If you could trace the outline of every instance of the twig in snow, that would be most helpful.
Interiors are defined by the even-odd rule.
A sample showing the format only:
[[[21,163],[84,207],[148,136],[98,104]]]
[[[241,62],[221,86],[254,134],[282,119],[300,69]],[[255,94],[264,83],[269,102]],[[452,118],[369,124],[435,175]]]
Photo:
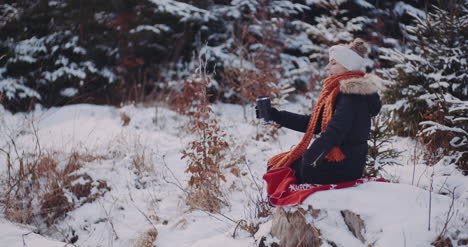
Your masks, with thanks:
[[[444,182],[440,187],[439,192],[438,190],[438,194],[441,194],[442,189],[444,189],[444,187],[446,184],[449,177],[450,176],[447,176],[444,181]]]
[[[222,222],[225,222],[221,220],[215,216],[217,214],[225,218],[230,221],[237,224],[238,222],[227,216],[226,215],[219,212],[216,213],[216,214],[212,213],[202,210],[199,210],[218,220]]]
[[[426,165],[425,164],[424,169],[421,173],[416,184],[417,188],[418,187],[420,183],[423,176],[426,175],[427,171],[429,167],[430,166]]]
[[[247,168],[248,168],[249,172],[250,175],[252,179],[256,186],[259,193],[260,199],[262,196],[262,192],[261,192],[262,190],[258,184],[257,183],[255,177],[254,177],[252,172],[248,164],[247,163],[247,162],[244,158],[244,163]]]
[[[38,131],[36,127],[35,126],[34,121],[31,117],[31,124],[35,138],[36,144],[39,152],[38,156],[41,157],[42,155],[41,148],[38,135]]]
[[[131,195],[129,187],[127,186],[129,193],[128,192],[129,196],[129,197],[132,202],[132,203],[136,209],[140,212],[151,225],[156,232],[158,232],[156,227],[148,216],[136,205],[134,200],[133,199],[132,195]]]
[[[99,203],[102,207],[106,215],[107,219],[107,221],[108,221],[115,236],[115,239],[113,240],[118,240],[119,238],[114,226],[114,225],[111,218],[109,214],[105,208],[103,204],[98,201]]]
[[[406,237],[405,230],[404,232],[402,228],[403,239],[404,243],[404,247],[406,247]]]
[[[24,247],[28,246],[25,241],[25,236],[29,235],[30,234],[35,232],[32,231],[24,234],[22,234],[23,247],[24,245]]]
[[[182,185],[170,168],[167,165],[165,161],[165,155],[163,155],[162,158],[163,163],[164,167],[168,170],[174,179],[177,183],[177,184],[173,182],[167,180],[165,176],[163,174],[163,180],[168,183],[176,186],[185,193],[187,194],[187,192],[182,186]]]
[[[232,235],[233,238],[235,238],[235,235],[238,228],[242,223],[247,223],[247,221],[243,219],[241,219],[237,224]]]
[[[441,237],[446,234],[446,233],[448,229],[449,222],[450,222],[455,213],[453,209],[454,209],[455,194],[455,190],[456,190],[458,186],[456,188],[455,186],[451,192],[452,195],[450,204],[449,209],[447,213],[447,216],[445,221],[444,226],[440,234],[438,235]]]
[[[413,166],[412,181],[411,185],[414,185],[415,172],[416,168],[416,150],[418,143],[417,141],[415,147],[414,145],[413,154]]]
[[[432,197],[433,183],[434,171],[434,167],[432,167],[433,169],[431,176],[430,182],[429,195],[429,205],[428,222],[428,231],[430,231],[431,221],[431,210],[432,206],[431,208]]]

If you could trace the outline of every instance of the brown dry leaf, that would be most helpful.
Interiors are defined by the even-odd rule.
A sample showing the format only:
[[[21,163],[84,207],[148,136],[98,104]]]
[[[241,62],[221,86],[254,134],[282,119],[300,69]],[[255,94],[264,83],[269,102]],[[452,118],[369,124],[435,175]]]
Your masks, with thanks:
[[[230,172],[237,177],[240,177],[240,169],[235,167],[234,167],[230,169]]]
[[[129,123],[131,119],[126,113],[122,112],[120,115],[120,117],[122,121],[122,126],[127,126]]]

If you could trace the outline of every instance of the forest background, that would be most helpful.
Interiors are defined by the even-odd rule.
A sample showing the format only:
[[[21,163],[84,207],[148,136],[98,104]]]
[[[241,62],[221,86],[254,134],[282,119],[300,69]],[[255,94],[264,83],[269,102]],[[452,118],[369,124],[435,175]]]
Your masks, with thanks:
[[[358,37],[368,42],[370,51],[365,60],[366,72],[378,74],[383,80],[385,88],[380,91],[384,105],[382,112],[373,122],[366,175],[382,177],[382,167],[399,164],[399,152],[389,147],[394,137],[409,137],[424,147],[423,161],[429,168],[436,165],[455,166],[462,175],[468,175],[468,68],[467,64],[468,2],[461,0],[387,0],[292,0],[112,0],[108,1],[88,0],[4,0],[0,5],[0,104],[11,115],[76,104],[108,105],[119,107],[134,105],[156,108],[155,112],[171,109],[189,118],[191,128],[186,131],[196,137],[182,150],[182,158],[188,162],[185,172],[190,174],[187,186],[210,200],[201,202],[188,198],[193,207],[218,213],[226,202],[222,200],[220,186],[227,170],[238,175],[236,164],[242,160],[229,160],[230,156],[223,154],[230,144],[225,140],[213,109],[218,104],[234,104],[242,107],[243,117],[247,123],[257,95],[270,95],[275,106],[307,101],[306,107],[311,110],[326,75],[324,68],[328,62],[328,48],[332,45],[349,42]],[[0,150],[3,157],[7,157],[8,177],[1,182],[7,188],[1,198],[4,214],[12,221],[30,224],[35,216],[41,224],[50,225],[78,205],[45,217],[41,212],[31,213],[29,219],[15,217],[27,207],[14,204],[29,192],[30,188],[36,181],[34,175],[43,159],[39,143],[33,154],[16,152],[15,138],[6,138]],[[258,131],[252,138],[258,141],[277,135],[277,130],[270,128],[265,133]],[[72,173],[82,165],[72,163],[84,158],[73,152],[67,154]],[[121,116],[124,126],[131,120],[125,114]],[[77,177],[61,185],[66,190]],[[33,123],[29,132],[38,137]],[[143,155],[134,164],[144,163]],[[23,162],[26,156],[32,163]]]

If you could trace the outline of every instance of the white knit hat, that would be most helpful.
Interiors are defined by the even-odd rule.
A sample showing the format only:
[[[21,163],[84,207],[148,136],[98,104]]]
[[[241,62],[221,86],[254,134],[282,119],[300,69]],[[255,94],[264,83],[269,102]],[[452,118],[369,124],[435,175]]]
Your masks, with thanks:
[[[364,59],[357,53],[351,49],[347,47],[340,45],[334,45],[336,46],[332,46],[329,50],[329,56],[334,59],[340,64],[350,71],[353,71],[362,70],[364,65]]]

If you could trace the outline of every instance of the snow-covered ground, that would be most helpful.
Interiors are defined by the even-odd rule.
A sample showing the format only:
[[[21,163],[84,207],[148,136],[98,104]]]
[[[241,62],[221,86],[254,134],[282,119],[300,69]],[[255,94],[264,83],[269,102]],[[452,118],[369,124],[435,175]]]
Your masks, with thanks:
[[[28,226],[16,224],[8,221],[3,218],[0,218],[0,238],[2,246],[24,246],[47,247],[64,247],[65,243],[50,239],[40,235],[34,233],[34,228]]]
[[[185,171],[188,162],[181,159],[181,151],[193,137],[187,131],[188,119],[166,108],[125,106],[121,108],[89,105],[74,105],[44,110],[39,109],[29,114],[11,114],[0,108],[0,147],[5,150],[11,139],[15,140],[19,152],[37,152],[37,140],[39,140],[41,152],[61,153],[63,157],[73,152],[102,158],[87,162],[82,169],[95,180],[105,180],[111,190],[93,202],[85,204],[70,212],[54,226],[41,229],[41,234],[58,241],[54,242],[33,234],[24,237],[28,246],[63,246],[60,242],[78,235],[76,246],[134,246],[147,232],[157,228],[158,234],[155,245],[159,247],[172,246],[257,246],[259,238],[269,230],[270,218],[255,218],[255,201],[259,194],[265,195],[262,177],[267,159],[277,153],[288,150],[300,140],[302,134],[280,128],[277,138],[266,137],[258,140],[253,139],[259,133],[266,133],[269,128],[258,124],[251,107],[246,108],[246,117],[240,105],[218,104],[213,107],[217,117],[226,133],[229,146],[228,156],[230,160],[241,160],[245,155],[245,162],[237,162],[236,167],[240,169],[239,178],[227,170],[223,170],[228,180],[222,184],[222,191],[230,205],[223,208],[220,215],[191,209],[186,203],[184,190],[190,177]],[[410,139],[394,138],[392,145],[403,152],[401,158],[402,166],[385,167],[385,178],[395,183],[370,183],[347,189],[318,192],[305,201],[326,212],[314,222],[321,230],[322,237],[343,246],[428,246],[443,229],[452,199],[449,192],[455,191],[452,215],[447,231],[455,239],[468,238],[468,229],[463,225],[468,223],[468,179],[452,166],[440,163],[430,168],[421,162],[421,149]],[[361,215],[366,224],[366,243],[362,243],[351,235],[338,216],[341,209],[348,209]],[[2,246],[23,246],[23,235],[35,228],[27,229],[5,220],[1,215],[0,236]],[[259,232],[254,236],[236,227],[238,220],[261,223]],[[429,187],[432,182],[434,192],[431,196],[431,230],[428,232]],[[6,154],[0,151],[0,173],[4,177],[6,173]],[[303,108],[303,103],[291,103],[280,108],[300,112]],[[124,127],[121,114],[130,116],[130,123]],[[144,167],[137,167],[134,161],[142,156]],[[330,246],[325,240],[322,246]]]

